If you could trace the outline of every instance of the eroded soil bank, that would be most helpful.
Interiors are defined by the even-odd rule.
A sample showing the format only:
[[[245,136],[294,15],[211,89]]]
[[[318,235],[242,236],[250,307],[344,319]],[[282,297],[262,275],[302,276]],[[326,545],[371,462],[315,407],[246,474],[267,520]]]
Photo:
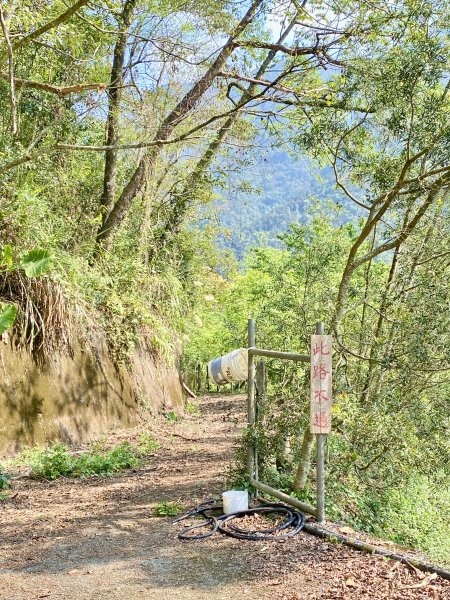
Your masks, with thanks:
[[[68,444],[79,444],[96,438],[103,432],[120,427],[127,428],[135,426],[139,423],[144,408],[155,413],[163,409],[181,409],[184,401],[177,369],[154,359],[149,349],[141,345],[137,348],[128,369],[117,367],[113,362],[103,339],[90,346],[75,344],[72,355],[56,353],[51,363],[37,365],[25,350],[16,350],[12,343],[0,341],[0,456],[16,453],[26,446],[43,445],[50,442],[61,441]]]
[[[161,443],[160,449],[144,467],[120,477],[83,480],[34,481],[25,479],[16,481],[10,499],[0,503],[0,600],[28,600],[46,598],[51,600],[222,599],[302,600],[337,599],[450,599],[450,583],[439,579],[428,580],[423,575],[396,562],[362,554],[344,547],[326,543],[305,533],[284,542],[244,542],[220,536],[197,542],[180,542],[177,537],[178,526],[172,523],[173,519],[154,517],[154,507],[162,501],[178,501],[189,507],[223,491],[224,482],[244,418],[244,397],[215,397],[201,398],[201,415],[188,415],[179,422],[172,423],[156,419],[139,429],[118,432],[110,437],[111,443],[136,439],[142,430],[151,432]]]

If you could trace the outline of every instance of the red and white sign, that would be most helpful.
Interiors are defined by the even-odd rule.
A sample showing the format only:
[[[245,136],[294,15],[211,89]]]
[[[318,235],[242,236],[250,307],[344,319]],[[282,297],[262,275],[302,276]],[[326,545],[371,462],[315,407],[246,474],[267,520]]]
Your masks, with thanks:
[[[332,336],[328,335],[311,335],[311,386],[310,409],[310,432],[316,434],[328,434],[331,430],[332,385]]]

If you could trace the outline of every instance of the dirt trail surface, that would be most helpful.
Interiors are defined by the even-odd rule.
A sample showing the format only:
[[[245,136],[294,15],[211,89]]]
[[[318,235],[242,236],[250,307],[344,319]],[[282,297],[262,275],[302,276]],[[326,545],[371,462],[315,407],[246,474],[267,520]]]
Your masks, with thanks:
[[[156,419],[137,430],[116,433],[109,438],[111,443],[135,440],[141,431],[149,431],[160,441],[161,447],[145,466],[123,476],[82,480],[60,479],[54,482],[19,480],[15,482],[12,497],[0,503],[0,600],[64,599],[69,600],[222,599],[298,600],[341,599],[386,599],[399,600],[432,598],[450,599],[450,582],[427,576],[395,562],[359,553],[338,545],[330,544],[304,533],[285,541],[275,542],[240,541],[219,535],[206,541],[180,542],[176,536],[181,526],[172,524],[174,519],[154,517],[154,507],[162,501],[176,501],[190,507],[221,493],[244,418],[244,397],[210,397],[200,399],[201,416],[188,415],[179,422],[171,423]]]

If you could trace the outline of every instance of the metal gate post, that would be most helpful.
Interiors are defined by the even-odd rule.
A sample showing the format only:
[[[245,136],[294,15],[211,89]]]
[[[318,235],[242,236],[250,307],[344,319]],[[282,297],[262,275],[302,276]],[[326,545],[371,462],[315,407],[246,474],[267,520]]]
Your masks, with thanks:
[[[248,387],[247,408],[249,432],[247,462],[247,467],[249,479],[255,479],[255,465],[256,451],[253,440],[253,433],[252,429],[255,423],[255,367],[253,354],[249,353],[248,356]],[[254,319],[248,319],[248,347],[251,348],[255,347],[255,323]]]
[[[317,514],[316,518],[319,523],[325,521],[325,454],[326,434],[316,434],[316,504]],[[316,335],[324,335],[324,329],[323,322],[317,322],[315,331]]]
[[[265,363],[264,358],[255,363],[255,423],[261,425],[261,416],[263,412],[266,393],[266,386],[265,377],[266,379]],[[256,444],[254,452],[254,478],[259,481],[259,463],[258,448]],[[257,497],[259,491],[256,487],[255,492],[255,497]]]

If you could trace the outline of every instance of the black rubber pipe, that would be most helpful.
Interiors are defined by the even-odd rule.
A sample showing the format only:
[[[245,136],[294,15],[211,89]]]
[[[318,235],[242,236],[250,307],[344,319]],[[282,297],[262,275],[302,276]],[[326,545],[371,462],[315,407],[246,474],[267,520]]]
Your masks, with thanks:
[[[305,521],[304,515],[293,508],[280,504],[268,504],[250,509],[216,517],[210,514],[213,511],[223,510],[222,505],[215,505],[209,503],[198,506],[173,522],[178,522],[199,515],[203,516],[205,520],[184,528],[178,535],[179,539],[186,540],[196,540],[208,538],[218,532],[239,539],[256,541],[265,540],[278,540],[293,536],[299,533],[303,528]],[[280,515],[284,517],[284,521],[276,526],[266,529],[246,530],[232,522],[247,516],[252,516],[257,514],[274,515]],[[208,528],[205,533],[191,533],[202,528]]]

